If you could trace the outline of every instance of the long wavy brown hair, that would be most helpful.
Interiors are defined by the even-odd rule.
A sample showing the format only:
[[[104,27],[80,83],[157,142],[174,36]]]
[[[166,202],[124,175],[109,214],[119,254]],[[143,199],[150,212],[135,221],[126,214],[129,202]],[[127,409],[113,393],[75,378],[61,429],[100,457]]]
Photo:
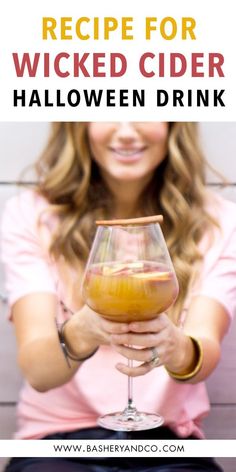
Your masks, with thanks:
[[[112,197],[100,173],[98,166],[91,156],[86,123],[67,123],[53,123],[47,146],[36,165],[36,171],[39,179],[36,190],[47,199],[50,205],[49,210],[56,214],[60,223],[59,230],[53,235],[50,248],[50,254],[57,260],[62,254],[67,263],[72,266],[86,262],[95,231],[95,220],[99,218],[108,218],[112,216]],[[180,293],[172,313],[176,321],[183,306],[193,274],[193,267],[197,267],[203,258],[199,250],[199,243],[204,233],[216,224],[206,209],[205,165],[205,161],[199,145],[196,123],[184,122],[169,123],[169,130],[168,149],[166,158],[155,171],[151,182],[140,199],[140,208],[143,214],[148,215],[160,213],[164,215],[163,231],[176,272],[180,288]]]

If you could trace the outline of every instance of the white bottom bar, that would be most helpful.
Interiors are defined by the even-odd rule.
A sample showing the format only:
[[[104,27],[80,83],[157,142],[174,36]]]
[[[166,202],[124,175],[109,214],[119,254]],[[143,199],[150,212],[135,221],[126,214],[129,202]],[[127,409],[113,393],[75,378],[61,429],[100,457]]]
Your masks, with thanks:
[[[89,457],[93,458],[116,457],[236,457],[236,440],[183,440],[178,440],[0,440],[0,457]]]

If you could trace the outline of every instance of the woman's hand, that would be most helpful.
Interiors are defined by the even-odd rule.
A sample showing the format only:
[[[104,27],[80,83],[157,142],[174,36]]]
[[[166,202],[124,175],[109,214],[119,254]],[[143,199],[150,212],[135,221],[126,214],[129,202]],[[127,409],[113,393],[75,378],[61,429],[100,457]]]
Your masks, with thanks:
[[[70,350],[75,354],[85,356],[101,344],[112,345],[125,359],[124,363],[117,364],[116,368],[124,374],[134,376],[144,375],[156,366],[165,365],[169,371],[181,374],[191,371],[196,361],[196,353],[190,336],[200,339],[204,353],[202,367],[199,373],[189,382],[194,383],[204,380],[212,372],[220,358],[220,341],[228,327],[228,316],[224,309],[218,302],[203,296],[195,297],[189,308],[187,317],[185,321],[185,331],[175,326],[165,313],[164,313],[149,321],[126,323],[117,323],[106,320],[92,310],[86,305],[72,317],[67,326],[71,326],[71,334],[68,338],[72,344]],[[131,368],[127,366],[127,359],[135,360],[140,364]],[[151,362],[157,354],[159,359],[158,363]]]
[[[100,345],[106,345],[113,344],[112,337],[114,334],[120,335],[128,333],[129,329],[129,325],[126,323],[115,322],[107,320],[88,307],[86,304],[84,307],[74,314],[65,328],[66,341],[70,351],[75,355],[82,358],[94,350]]]
[[[127,375],[134,376],[144,375],[156,366],[165,365],[169,370],[179,372],[185,370],[192,361],[193,351],[190,338],[183,333],[179,328],[174,325],[165,313],[164,313],[151,320],[147,321],[134,322],[127,324],[127,331],[123,332],[111,333],[109,338],[115,349],[126,358],[138,361],[140,364],[134,367],[128,367],[126,364],[120,363],[116,366],[119,371]],[[121,327],[120,331],[125,328]],[[188,355],[187,361],[185,356]]]
[[[70,342],[68,346],[71,352],[81,358],[85,356],[94,350],[100,345],[112,345],[114,349],[127,359],[131,359],[139,362],[139,366],[130,367],[126,364],[120,363],[115,366],[121,372],[127,375],[134,376],[144,375],[156,366],[165,365],[169,370],[179,372],[184,370],[191,364],[194,354],[192,344],[189,338],[178,328],[174,325],[165,313],[162,314],[151,320],[128,323],[113,322],[105,319],[85,305],[80,311],[76,313],[70,322],[70,332],[66,338]]]

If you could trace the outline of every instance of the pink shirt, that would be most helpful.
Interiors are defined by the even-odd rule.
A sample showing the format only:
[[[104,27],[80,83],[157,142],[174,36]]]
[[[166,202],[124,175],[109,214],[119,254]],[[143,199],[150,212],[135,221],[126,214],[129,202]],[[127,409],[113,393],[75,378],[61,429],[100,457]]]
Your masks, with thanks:
[[[71,381],[64,385],[44,393],[37,392],[26,382],[21,390],[18,408],[18,428],[15,438],[40,438],[50,433],[91,427],[95,426],[97,417],[102,414],[123,409],[126,403],[127,391],[127,378],[114,368],[121,356],[107,346],[102,346],[92,358],[83,363]],[[2,257],[6,273],[6,286],[10,307],[22,296],[37,292],[49,292],[55,294],[59,300],[66,301],[64,288],[61,283],[58,270],[49,257],[37,225],[38,217],[47,205],[46,201],[30,190],[8,200],[2,222]],[[209,412],[209,404],[204,382],[195,385],[178,383],[171,379],[163,367],[158,367],[143,377],[134,378],[135,403],[140,410],[161,413],[165,419],[165,423],[182,437],[192,434],[202,437],[201,420]],[[213,244],[205,255],[201,277],[185,304],[186,310],[193,295],[200,294],[213,298],[223,305],[230,318],[234,315],[236,308],[236,205],[219,197],[214,197],[209,192],[209,209],[221,225],[221,232],[216,230]],[[58,302],[60,322],[65,317]],[[46,221],[49,229],[53,222]]]

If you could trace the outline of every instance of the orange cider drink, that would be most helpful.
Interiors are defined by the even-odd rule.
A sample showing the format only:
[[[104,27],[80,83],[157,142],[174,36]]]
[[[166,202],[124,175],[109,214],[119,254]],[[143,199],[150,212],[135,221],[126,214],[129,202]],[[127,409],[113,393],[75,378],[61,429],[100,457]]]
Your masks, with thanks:
[[[92,264],[86,274],[83,286],[83,295],[88,306],[105,318],[113,321],[122,322],[140,321],[151,319],[168,309],[173,303],[177,297],[178,293],[178,285],[175,274],[168,269],[164,264],[145,261],[133,262],[114,262],[108,263]]]

